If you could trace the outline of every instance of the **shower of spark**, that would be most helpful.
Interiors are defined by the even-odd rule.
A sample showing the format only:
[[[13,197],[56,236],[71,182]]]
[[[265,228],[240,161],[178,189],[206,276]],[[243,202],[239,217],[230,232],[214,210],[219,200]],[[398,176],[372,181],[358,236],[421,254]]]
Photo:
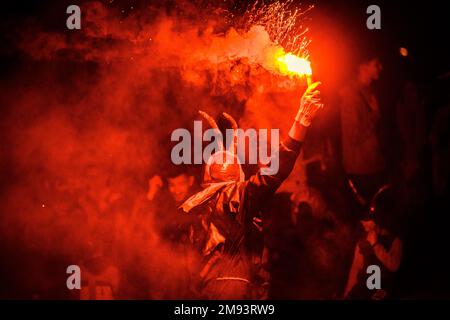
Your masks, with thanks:
[[[311,41],[307,36],[309,29],[303,25],[304,20],[307,13],[315,7],[312,4],[305,9],[294,7],[293,0],[289,0],[282,3],[278,1],[270,4],[264,4],[264,2],[257,1],[249,8],[244,16],[247,26],[259,25],[263,26],[268,33],[272,41],[276,44],[281,46],[285,51],[297,56],[307,59],[309,55],[307,48]]]
[[[303,24],[306,20],[306,14],[315,7],[313,5],[303,8],[294,4],[294,0],[288,0],[283,2],[278,1],[268,4],[263,1],[257,1],[249,7],[243,17],[243,24],[245,28],[249,29],[255,26],[260,26],[264,28],[271,40],[278,49],[271,53],[269,59],[271,64],[279,73],[293,77],[307,78],[311,76],[312,72],[309,60],[309,54],[307,48],[311,41],[308,35],[309,29]]]

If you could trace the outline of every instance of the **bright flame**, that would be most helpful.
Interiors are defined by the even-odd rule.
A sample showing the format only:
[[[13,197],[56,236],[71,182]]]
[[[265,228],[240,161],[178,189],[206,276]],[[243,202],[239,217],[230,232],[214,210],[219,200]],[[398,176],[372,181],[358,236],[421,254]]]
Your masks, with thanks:
[[[311,66],[309,61],[304,58],[299,57],[290,53],[287,53],[277,58],[278,65],[281,73],[287,75],[309,76],[312,75],[312,71]]]
[[[400,54],[404,57],[408,56],[408,50],[406,48],[402,47],[401,47],[399,51],[400,51]]]

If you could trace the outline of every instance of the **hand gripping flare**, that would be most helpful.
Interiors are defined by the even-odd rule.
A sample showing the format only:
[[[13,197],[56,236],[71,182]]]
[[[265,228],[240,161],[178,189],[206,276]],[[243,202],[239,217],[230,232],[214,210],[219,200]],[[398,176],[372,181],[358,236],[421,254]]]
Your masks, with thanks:
[[[320,97],[319,99],[320,91],[316,90],[317,86],[321,84],[320,82],[316,82],[309,85],[302,97],[299,109],[295,119],[297,121],[305,127],[310,127],[312,120],[319,109],[323,108],[323,104],[320,102]]]

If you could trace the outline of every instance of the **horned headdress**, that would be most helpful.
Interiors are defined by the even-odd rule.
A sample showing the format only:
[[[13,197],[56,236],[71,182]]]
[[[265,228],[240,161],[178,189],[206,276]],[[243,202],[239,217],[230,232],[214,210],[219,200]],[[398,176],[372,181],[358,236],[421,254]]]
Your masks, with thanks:
[[[238,181],[244,181],[245,177],[238,157],[237,156],[237,141],[238,127],[237,123],[233,117],[227,113],[223,113],[223,115],[229,122],[233,131],[232,141],[229,145],[227,149],[224,143],[224,139],[218,142],[218,151],[211,155],[206,164],[204,169],[203,180],[203,184],[207,184],[223,182]],[[210,115],[203,111],[199,111],[199,114],[208,122],[212,129],[217,130],[217,135],[223,136],[215,120]]]

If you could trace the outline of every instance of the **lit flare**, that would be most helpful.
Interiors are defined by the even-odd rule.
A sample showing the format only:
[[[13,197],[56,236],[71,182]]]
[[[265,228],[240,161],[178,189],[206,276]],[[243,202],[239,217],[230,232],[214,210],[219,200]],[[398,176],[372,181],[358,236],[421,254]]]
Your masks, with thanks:
[[[312,71],[310,63],[307,59],[299,57],[290,53],[282,55],[277,58],[277,62],[280,72],[285,75],[293,75],[310,77],[312,75]]]

